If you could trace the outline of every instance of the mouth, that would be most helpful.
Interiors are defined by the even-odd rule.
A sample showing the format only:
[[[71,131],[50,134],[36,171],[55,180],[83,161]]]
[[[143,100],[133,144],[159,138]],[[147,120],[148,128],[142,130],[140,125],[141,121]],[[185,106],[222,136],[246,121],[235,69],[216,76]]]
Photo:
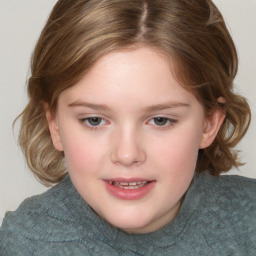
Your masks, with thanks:
[[[110,185],[112,185],[122,189],[138,189],[145,186],[151,182],[149,181],[140,181],[136,182],[138,181],[132,182],[122,182],[108,181]]]
[[[142,198],[149,194],[153,189],[157,181],[153,180],[144,180],[140,179],[134,180],[123,180],[118,179],[120,180],[105,180],[105,183],[107,191],[113,196],[119,199],[126,200],[137,200]]]

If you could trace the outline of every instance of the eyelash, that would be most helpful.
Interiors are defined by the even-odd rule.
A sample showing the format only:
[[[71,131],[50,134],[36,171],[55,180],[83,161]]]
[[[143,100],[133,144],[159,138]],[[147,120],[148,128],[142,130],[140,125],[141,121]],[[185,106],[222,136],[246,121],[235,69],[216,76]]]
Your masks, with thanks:
[[[104,118],[96,116],[90,116],[92,117],[83,118],[79,119],[80,122],[88,128],[92,130],[100,129],[101,128],[108,123]],[[161,116],[157,117],[154,117],[150,119],[147,123],[149,125],[157,127],[157,129],[167,129],[171,127],[176,123],[177,123],[177,120]],[[94,125],[90,124],[90,119],[92,122],[92,119],[99,119],[99,124]],[[158,118],[163,120],[158,120],[158,122],[164,121],[164,123],[163,125],[159,125],[150,123],[152,121],[156,122]],[[103,120],[104,122],[104,124],[100,124]],[[96,124],[97,123],[96,121],[98,120],[95,120]]]

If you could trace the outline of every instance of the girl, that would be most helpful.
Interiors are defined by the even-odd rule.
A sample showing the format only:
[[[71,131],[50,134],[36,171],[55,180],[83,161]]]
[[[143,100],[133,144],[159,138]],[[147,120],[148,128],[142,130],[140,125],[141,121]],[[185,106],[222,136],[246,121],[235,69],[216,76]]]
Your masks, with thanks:
[[[29,167],[44,185],[56,185],[44,194],[27,199],[15,212],[7,214],[0,231],[0,255],[248,255],[256,255],[256,182],[251,179],[234,176],[220,176],[218,175],[240,165],[234,147],[246,133],[250,120],[250,109],[245,99],[233,92],[233,83],[237,70],[237,57],[236,50],[220,13],[210,0],[107,0],[60,0],[56,4],[42,32],[33,54],[30,78],[28,84],[29,103],[21,115],[22,121],[19,140]]]

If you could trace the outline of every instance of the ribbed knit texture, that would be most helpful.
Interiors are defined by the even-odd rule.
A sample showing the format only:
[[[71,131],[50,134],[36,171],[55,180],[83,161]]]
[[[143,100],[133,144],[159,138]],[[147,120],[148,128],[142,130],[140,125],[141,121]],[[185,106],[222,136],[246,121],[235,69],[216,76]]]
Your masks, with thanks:
[[[196,175],[186,195],[179,213],[172,223],[155,232],[147,234],[128,234],[111,226],[96,215],[79,195],[68,177],[60,184],[41,195],[32,197],[24,201],[16,211],[7,214],[0,229],[0,256],[14,256],[18,255],[27,256],[52,256],[57,255],[64,256],[97,255],[112,256],[119,255],[130,256],[134,255],[181,256],[213,256],[224,256],[228,255],[237,256],[256,256],[256,180],[235,176],[225,176],[215,177],[205,174]]]

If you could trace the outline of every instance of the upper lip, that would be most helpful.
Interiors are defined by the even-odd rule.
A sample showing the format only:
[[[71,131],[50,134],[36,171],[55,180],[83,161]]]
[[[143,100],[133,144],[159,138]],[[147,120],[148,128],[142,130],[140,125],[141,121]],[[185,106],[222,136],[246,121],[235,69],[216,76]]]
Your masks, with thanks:
[[[105,181],[112,182],[120,182],[125,183],[140,182],[149,182],[153,181],[152,179],[142,178],[136,177],[134,178],[131,177],[127,178],[116,178],[104,179]]]

